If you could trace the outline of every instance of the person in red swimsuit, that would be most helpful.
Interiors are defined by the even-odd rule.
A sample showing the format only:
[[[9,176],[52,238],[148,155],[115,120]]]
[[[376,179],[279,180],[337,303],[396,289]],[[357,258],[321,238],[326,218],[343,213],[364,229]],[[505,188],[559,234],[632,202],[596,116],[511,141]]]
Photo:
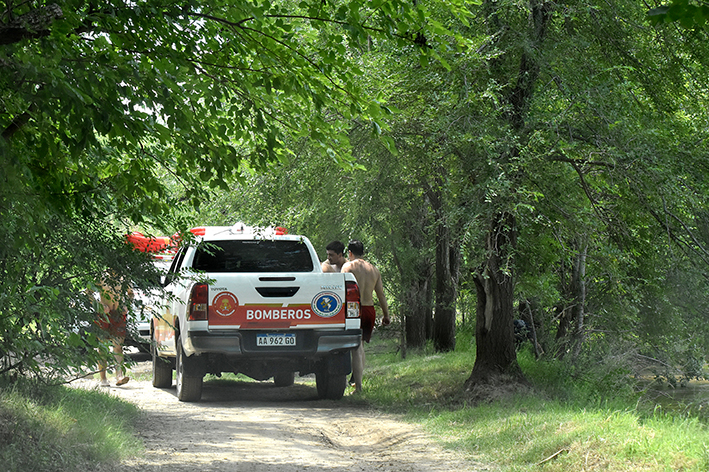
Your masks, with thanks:
[[[96,324],[101,330],[101,337],[105,339],[110,340],[114,357],[116,361],[116,386],[124,385],[131,379],[123,374],[123,343],[126,336],[127,310],[120,302],[118,288],[110,286],[104,283],[100,285],[100,306],[98,315],[96,320]],[[100,385],[106,387],[110,386],[106,375],[107,363],[104,361],[100,361],[98,367],[100,379]],[[127,297],[132,298],[132,293],[130,290]]]
[[[356,240],[351,240],[348,245],[348,261],[342,267],[341,272],[348,272],[353,273],[359,286],[360,298],[360,310],[363,342],[369,342],[375,325],[376,317],[373,294],[376,293],[383,314],[382,323],[386,325],[390,324],[388,305],[385,297],[381,275],[376,267],[363,259],[364,249],[363,242]],[[362,390],[362,380],[365,358],[363,343],[354,351],[352,363],[353,377],[356,393]]]

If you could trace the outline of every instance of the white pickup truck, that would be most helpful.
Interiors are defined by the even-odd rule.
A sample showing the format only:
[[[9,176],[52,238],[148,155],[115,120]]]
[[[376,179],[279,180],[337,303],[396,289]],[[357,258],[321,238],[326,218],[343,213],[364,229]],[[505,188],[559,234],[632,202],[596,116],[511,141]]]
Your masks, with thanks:
[[[164,388],[172,386],[172,369],[176,371],[177,396],[180,401],[197,401],[201,398],[203,378],[207,372],[218,376],[225,372],[241,373],[258,381],[273,378],[277,386],[292,386],[296,371],[300,376],[315,373],[317,391],[320,398],[337,399],[343,397],[351,367],[351,353],[361,342],[359,290],[353,275],[348,273],[324,273],[312,244],[304,236],[288,235],[280,228],[259,229],[237,224],[230,227],[204,227],[191,230],[196,236],[195,243],[182,246],[175,257],[165,280],[166,301],[152,321],[153,387]]]

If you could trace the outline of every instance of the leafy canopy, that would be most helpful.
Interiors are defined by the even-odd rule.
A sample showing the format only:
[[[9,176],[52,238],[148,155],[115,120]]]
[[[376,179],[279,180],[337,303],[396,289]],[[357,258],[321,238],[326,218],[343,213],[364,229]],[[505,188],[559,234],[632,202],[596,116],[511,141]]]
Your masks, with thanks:
[[[648,18],[652,24],[657,25],[662,23],[679,22],[681,26],[688,28],[697,27],[704,27],[709,19],[709,4],[701,0],[697,1],[687,0],[673,0],[668,4],[648,10]]]
[[[411,44],[428,30],[426,8],[405,1],[293,2],[176,2],[164,0],[98,2],[71,0],[60,5],[40,1],[8,3],[0,18],[0,95],[3,105],[0,115],[3,153],[13,155],[20,172],[37,187],[51,185],[53,193],[67,196],[97,188],[102,178],[116,178],[116,186],[158,192],[158,177],[168,171],[184,182],[188,195],[198,194],[202,183],[226,188],[229,175],[243,160],[260,169],[266,162],[286,159],[289,153],[283,144],[285,136],[308,137],[326,150],[337,149],[339,142],[348,140],[340,129],[340,121],[356,115],[378,113],[366,101],[353,78],[364,73],[351,60],[349,51],[362,47],[371,37],[387,36]],[[99,158],[86,155],[91,150],[101,149]]]

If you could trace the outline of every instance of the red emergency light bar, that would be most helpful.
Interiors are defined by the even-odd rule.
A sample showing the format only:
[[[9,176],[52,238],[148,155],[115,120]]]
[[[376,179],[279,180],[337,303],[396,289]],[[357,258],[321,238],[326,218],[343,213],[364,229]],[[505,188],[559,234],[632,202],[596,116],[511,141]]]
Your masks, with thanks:
[[[284,227],[280,227],[258,228],[247,226],[242,223],[238,223],[231,227],[221,226],[206,227],[202,226],[189,229],[189,232],[198,237],[203,237],[207,235],[207,233],[213,234],[215,232],[229,231],[233,234],[259,234],[281,236],[288,234],[288,230]],[[175,233],[170,240],[170,244],[173,248],[178,245],[182,239],[180,233]],[[260,232],[265,231],[264,234]]]
[[[238,223],[231,228],[231,232],[242,233],[255,231],[255,229],[251,227],[247,226],[242,223]],[[189,230],[189,231],[196,236],[206,236],[208,229],[207,227],[196,227]],[[279,236],[288,234],[288,231],[285,227],[278,227],[272,228],[273,234]],[[225,227],[215,227],[218,228],[227,228]]]

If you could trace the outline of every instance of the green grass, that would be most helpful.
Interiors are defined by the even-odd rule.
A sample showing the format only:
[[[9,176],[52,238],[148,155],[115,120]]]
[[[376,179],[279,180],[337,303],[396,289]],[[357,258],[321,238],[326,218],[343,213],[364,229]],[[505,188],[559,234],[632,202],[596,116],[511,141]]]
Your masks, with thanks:
[[[367,357],[363,393],[342,398],[343,406],[361,406],[403,414],[408,421],[421,424],[446,447],[462,451],[483,468],[504,472],[531,471],[709,471],[709,434],[705,409],[709,396],[684,396],[678,401],[665,394],[651,396],[634,390],[632,381],[621,369],[589,368],[579,373],[562,363],[536,361],[529,352],[521,351],[518,362],[532,386],[519,389],[492,388],[487,402],[474,403],[462,387],[473,367],[475,354],[471,333],[459,332],[456,352],[439,354],[430,349],[411,352],[402,360],[393,331],[380,330],[366,347]],[[140,412],[135,406],[102,392],[60,387],[41,387],[25,381],[9,386],[0,385],[0,465],[7,471],[68,471],[92,469],[97,462],[112,463],[141,452],[142,446],[136,438],[133,425]],[[248,381],[245,377],[226,376],[225,382]],[[651,399],[664,398],[662,406]]]
[[[463,390],[463,384],[470,374],[474,363],[474,352],[467,343],[454,353],[434,354],[430,349],[408,354],[406,360],[397,355],[396,341],[380,337],[367,347],[367,367],[365,371],[364,392],[360,397],[349,401],[365,402],[378,409],[404,413],[409,421],[420,423],[445,446],[466,452],[471,459],[500,471],[709,471],[709,433],[706,422],[690,412],[693,408],[664,409],[642,401],[642,397],[631,388],[631,382],[618,371],[613,376],[609,372],[571,381],[569,368],[560,363],[534,361],[530,353],[522,352],[518,361],[533,387],[492,393],[490,401],[473,405]]]
[[[136,406],[100,392],[59,386],[47,386],[27,381],[21,381],[12,384],[0,385],[0,462],[2,469],[9,472],[32,471],[69,471],[93,469],[89,465],[99,462],[110,463],[141,451],[143,445],[136,439],[132,425],[139,412]]]

